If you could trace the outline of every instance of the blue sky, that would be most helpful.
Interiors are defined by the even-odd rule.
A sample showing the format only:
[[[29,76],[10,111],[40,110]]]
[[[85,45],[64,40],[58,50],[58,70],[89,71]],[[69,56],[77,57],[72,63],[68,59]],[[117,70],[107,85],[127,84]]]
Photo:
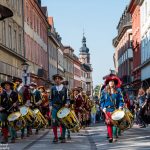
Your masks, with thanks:
[[[85,31],[85,35],[87,39],[87,46],[90,50],[91,56],[91,62],[93,69],[93,76],[94,86],[98,84],[103,83],[103,76],[109,73],[109,68],[114,69],[113,61],[113,57],[114,49],[112,45],[112,40],[117,34],[116,27],[123,12],[125,8],[129,3],[130,0],[42,0],[42,5],[48,7],[48,15],[54,17],[55,27],[57,31],[58,31],[62,38],[62,43],[65,45],[69,45],[75,49],[75,54],[79,55],[79,50],[81,46],[81,42],[83,34],[83,27]]]

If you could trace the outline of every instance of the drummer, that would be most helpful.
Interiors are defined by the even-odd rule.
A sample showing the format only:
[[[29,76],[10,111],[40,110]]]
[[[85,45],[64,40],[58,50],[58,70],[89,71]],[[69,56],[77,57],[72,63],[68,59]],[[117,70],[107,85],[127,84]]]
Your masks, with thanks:
[[[109,137],[109,142],[111,143],[116,141],[117,133],[117,128],[114,126],[113,125],[111,119],[112,121],[111,116],[112,112],[116,109],[122,109],[124,104],[123,99],[121,92],[121,89],[119,88],[120,84],[120,81],[118,77],[114,76],[110,76],[106,79],[105,83],[106,87],[105,88],[102,92],[102,94],[100,100],[100,106],[103,110],[103,111],[105,114],[105,121],[107,126],[107,130]]]
[[[47,94],[46,90],[44,86],[39,86],[38,89],[41,93],[42,99],[41,108],[41,112],[43,115],[43,116],[47,117],[47,113],[49,112],[49,105],[48,92]]]
[[[29,106],[30,102],[30,97],[29,86],[27,85],[23,85],[23,84],[22,80],[18,78],[14,78],[13,80],[14,84],[14,89],[17,93],[18,94],[19,104],[20,106],[24,105]],[[29,126],[27,122],[27,136],[28,136],[32,133],[29,131],[31,131]],[[25,128],[22,128],[21,131],[21,136],[22,140],[24,138],[24,134]]]
[[[31,108],[33,109],[38,108],[40,110],[41,110],[40,107],[41,109],[42,100],[42,96],[40,92],[37,88],[37,84],[33,82],[31,82],[30,87],[31,92],[30,90],[31,94],[30,92],[31,96],[31,101],[30,99],[31,104]],[[35,134],[39,134],[38,133],[40,127],[37,129],[36,130]]]
[[[63,107],[67,107],[69,106],[69,102],[67,92],[67,88],[62,84],[63,78],[61,75],[57,74],[55,74],[54,76],[53,74],[53,79],[55,83],[55,84],[51,89],[51,93],[50,108],[52,116],[52,124],[54,136],[53,143],[57,143],[58,141],[57,131],[57,127],[59,123],[57,116],[57,112]],[[65,138],[66,128],[65,126],[61,124],[60,127],[61,130],[59,131],[62,131],[61,136],[62,134],[61,143],[65,143],[66,142]]]
[[[80,89],[81,88],[76,87],[72,89],[72,94],[74,95],[71,96],[71,100],[75,101],[73,103],[73,105],[74,109],[79,121],[80,121],[80,124],[84,125],[82,124],[83,122],[83,116],[84,104],[84,100],[80,92],[81,92]]]
[[[6,82],[1,83],[1,85],[5,90],[2,95],[1,98],[2,96],[1,103],[1,109],[3,113],[9,115],[9,114],[18,110],[17,106],[18,104],[18,95],[13,89],[14,84],[13,83],[9,81],[4,81]],[[12,127],[10,127],[11,141],[11,143],[15,143],[16,135],[16,130]],[[5,125],[5,128],[2,130],[4,138],[4,142],[3,140],[4,143],[8,141],[8,129]]]

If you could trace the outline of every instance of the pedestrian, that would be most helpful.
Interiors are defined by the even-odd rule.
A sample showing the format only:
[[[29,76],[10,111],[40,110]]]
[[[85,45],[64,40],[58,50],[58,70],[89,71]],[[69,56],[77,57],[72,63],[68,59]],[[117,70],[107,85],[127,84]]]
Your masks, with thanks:
[[[143,88],[140,88],[138,92],[137,102],[138,102],[139,107],[137,113],[137,117],[140,129],[141,128],[145,128],[146,126],[146,125],[143,118],[144,108],[146,100],[146,97],[145,92]]]
[[[122,89],[118,88],[120,84],[120,81],[118,77],[114,76],[110,76],[106,79],[105,83],[106,87],[105,88],[102,92],[100,100],[100,107],[102,108],[105,115],[105,122],[107,126],[107,130],[109,138],[109,142],[112,143],[114,141],[115,143],[117,136],[117,132],[118,132],[116,127],[112,125],[114,124],[113,123],[111,117],[112,112],[116,109],[121,109],[122,111],[124,104],[122,95],[121,90]]]
[[[91,123],[94,124],[96,123],[96,115],[97,111],[95,102],[94,101],[93,107],[91,109]]]

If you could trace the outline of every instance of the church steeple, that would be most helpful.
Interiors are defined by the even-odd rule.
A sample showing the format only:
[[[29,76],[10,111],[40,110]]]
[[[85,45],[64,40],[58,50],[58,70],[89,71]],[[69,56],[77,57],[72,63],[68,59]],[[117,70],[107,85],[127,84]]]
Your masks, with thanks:
[[[80,49],[80,53],[89,53],[89,49],[86,45],[86,37],[84,36],[84,32],[83,34],[82,43],[82,47]]]
[[[84,64],[90,64],[90,56],[89,49],[86,45],[86,38],[83,32],[82,44],[82,48],[81,46],[80,51],[79,57],[80,61]]]

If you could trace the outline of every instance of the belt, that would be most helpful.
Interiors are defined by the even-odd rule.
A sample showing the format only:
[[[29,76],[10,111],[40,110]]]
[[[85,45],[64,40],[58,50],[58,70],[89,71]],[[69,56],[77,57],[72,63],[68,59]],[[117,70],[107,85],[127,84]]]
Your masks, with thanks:
[[[113,106],[108,106],[105,108],[116,108]]]

